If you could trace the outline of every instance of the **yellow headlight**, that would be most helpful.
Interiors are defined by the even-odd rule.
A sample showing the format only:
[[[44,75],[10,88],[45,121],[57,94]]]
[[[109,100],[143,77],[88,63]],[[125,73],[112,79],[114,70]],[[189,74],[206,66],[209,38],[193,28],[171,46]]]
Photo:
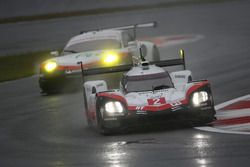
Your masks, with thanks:
[[[116,52],[112,51],[108,51],[104,53],[104,57],[103,60],[104,64],[109,65],[111,65],[119,61],[119,56]]]
[[[47,62],[44,67],[47,72],[51,72],[55,70],[57,67],[57,63],[55,62]]]

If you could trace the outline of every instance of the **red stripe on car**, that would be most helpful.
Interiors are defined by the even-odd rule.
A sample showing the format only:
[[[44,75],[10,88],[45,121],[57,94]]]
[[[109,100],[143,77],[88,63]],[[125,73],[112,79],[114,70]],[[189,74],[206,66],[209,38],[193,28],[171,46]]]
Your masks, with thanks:
[[[196,84],[189,88],[186,94],[186,98],[188,98],[191,94],[192,93],[198,89],[205,86],[209,84],[209,82],[208,81],[205,81],[197,83]]]
[[[58,68],[60,70],[80,70],[81,68],[81,66],[79,65],[74,66],[72,65],[59,65]],[[94,62],[93,62],[81,65],[84,67],[82,68],[86,68],[92,66],[98,65],[100,62],[101,61],[96,61]]]
[[[103,96],[101,97],[106,97],[116,100],[120,101],[126,104],[127,104],[127,103],[126,99],[122,96],[112,93],[107,93],[103,92],[105,93],[98,93],[97,96],[99,97]]]

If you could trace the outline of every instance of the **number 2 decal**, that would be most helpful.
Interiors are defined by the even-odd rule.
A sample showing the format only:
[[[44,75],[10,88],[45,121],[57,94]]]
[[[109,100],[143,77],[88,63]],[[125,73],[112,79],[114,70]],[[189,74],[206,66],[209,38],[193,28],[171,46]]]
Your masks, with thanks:
[[[166,104],[166,101],[164,97],[160,97],[162,98],[157,98],[149,99],[147,100],[149,105],[157,105]]]

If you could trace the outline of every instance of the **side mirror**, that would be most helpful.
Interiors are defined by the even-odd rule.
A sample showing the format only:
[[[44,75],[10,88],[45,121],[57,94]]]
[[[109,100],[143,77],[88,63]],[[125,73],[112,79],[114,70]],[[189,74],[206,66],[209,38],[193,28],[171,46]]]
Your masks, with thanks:
[[[92,94],[96,94],[97,92],[96,88],[94,87],[92,87]]]
[[[55,57],[59,56],[59,52],[57,51],[51,51],[50,54]]]

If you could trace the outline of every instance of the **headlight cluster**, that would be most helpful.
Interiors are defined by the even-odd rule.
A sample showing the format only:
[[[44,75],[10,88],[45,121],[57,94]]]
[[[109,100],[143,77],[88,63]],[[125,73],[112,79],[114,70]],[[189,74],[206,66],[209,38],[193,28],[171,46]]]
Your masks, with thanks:
[[[193,105],[197,107],[198,106],[200,106],[202,102],[206,102],[208,99],[208,93],[204,91],[199,91],[201,92],[196,92],[193,94],[192,101]]]
[[[109,101],[111,102],[107,102],[105,105],[105,110],[108,114],[123,113],[124,109],[122,104],[120,102],[116,101]]]
[[[44,66],[45,71],[49,73],[54,71],[57,67],[57,63],[53,61],[48,61],[50,62],[46,62]]]
[[[119,57],[118,53],[117,53],[113,51],[107,51],[103,53],[103,61],[104,65],[109,65],[107,66],[113,65],[118,62],[119,62]]]

